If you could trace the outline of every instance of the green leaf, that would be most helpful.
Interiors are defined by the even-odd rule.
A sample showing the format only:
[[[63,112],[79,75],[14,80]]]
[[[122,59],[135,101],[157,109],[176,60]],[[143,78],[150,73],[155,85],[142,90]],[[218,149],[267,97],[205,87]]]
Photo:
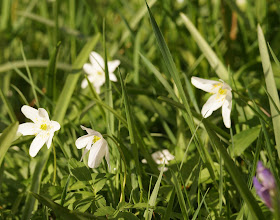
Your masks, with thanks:
[[[275,138],[276,142],[276,146],[278,153],[279,160],[280,158],[280,116],[278,113],[277,109],[280,109],[280,103],[277,88],[276,86],[272,68],[269,56],[265,39],[260,25],[258,25],[258,36],[259,48],[261,56],[262,63],[265,80],[268,94],[269,94],[272,100],[269,99],[269,101],[271,112]],[[276,106],[273,105],[275,104]]]
[[[91,173],[89,169],[87,168],[83,162],[80,162],[73,158],[72,157],[69,161],[69,168],[71,173],[77,180],[82,181],[88,181],[92,180]]]
[[[220,78],[226,81],[227,80],[229,79],[227,70],[223,64],[217,56],[210,46],[195,27],[186,15],[182,13],[180,13],[181,18],[182,18],[185,25],[191,34],[198,45],[200,49],[203,53],[207,59],[212,68],[214,69],[219,78]],[[186,47],[188,46],[186,41]]]
[[[98,208],[94,214],[96,216],[105,216],[107,215],[112,216],[115,212],[116,211],[113,207],[109,206],[106,206]]]
[[[66,79],[66,81],[59,97],[56,105],[54,111],[54,115],[53,120],[58,121],[61,125],[63,120],[66,113],[66,111],[70,103],[71,98],[74,91],[76,87],[76,85],[80,76],[80,74],[69,74]],[[80,69],[87,60],[90,53],[95,46],[99,39],[99,34],[94,37],[90,39],[86,45],[83,48],[79,54],[73,65],[73,69]]]
[[[149,206],[154,207],[156,205],[156,201],[159,190],[162,177],[165,166],[163,166],[161,167],[161,171],[160,173],[157,181],[155,185],[152,193],[148,203]],[[149,208],[145,211],[144,215],[145,219],[147,219],[151,220],[153,215],[153,208]]]
[[[185,201],[184,200],[183,194],[181,188],[182,188],[178,181],[176,176],[174,172],[170,169],[172,176],[172,181],[175,187],[175,189],[178,199],[182,214],[184,219],[189,219],[188,216],[188,214]]]
[[[199,138],[196,134],[191,109],[190,111],[189,101],[188,101],[182,85],[181,79],[174,62],[169,49],[159,28],[153,16],[147,3],[146,1],[146,4],[149,14],[152,27],[160,50],[165,64],[168,71],[170,75],[174,81],[176,86],[178,90],[179,95],[182,100],[182,102],[186,111],[187,112],[181,111],[182,115],[189,127],[192,133],[195,137],[194,142],[199,152],[202,159],[207,165],[209,172],[214,183],[216,187],[218,187],[214,173],[214,166],[212,158],[210,156],[208,151],[203,147],[201,142]]]
[[[255,141],[259,134],[260,128],[261,127],[257,126],[256,127],[249,129],[243,131],[233,136],[233,144],[234,142],[233,154],[237,156],[240,156],[243,152],[245,150]]]
[[[49,157],[51,150],[46,150],[48,151],[43,153],[45,154],[36,157],[35,169],[33,175],[32,173],[32,177],[30,191],[35,193],[39,193],[41,180],[43,172]],[[22,219],[30,219],[32,213],[35,205],[35,198],[30,194],[28,194],[26,200],[22,217]]]
[[[209,126],[206,120],[204,120],[203,123],[208,134],[212,145],[215,148],[217,148],[221,155],[224,161],[225,166],[229,173],[235,185],[248,207],[254,218],[255,219],[265,219],[261,210],[257,202],[253,196],[246,183],[244,180],[242,175],[231,158],[227,152],[227,151],[220,140],[214,132]]]
[[[59,50],[61,43],[62,42],[58,42],[55,49],[54,50],[51,56],[48,67],[46,71],[46,77],[45,84],[46,82],[47,93],[48,97],[53,98],[54,98],[55,101],[55,95],[56,87],[55,85],[57,84],[56,79],[56,68],[57,58]]]
[[[140,53],[141,58],[143,59],[144,63],[154,74],[157,78],[162,84],[164,87],[169,93],[174,100],[178,100],[177,95],[176,97],[175,93],[172,88],[168,82],[156,68],[145,56]]]
[[[129,220],[127,219],[132,220],[139,220],[133,213],[127,212],[120,212],[112,219],[115,220]]]
[[[5,106],[9,116],[12,122],[16,122],[17,120],[17,119],[13,110],[13,109],[10,104],[9,100],[7,99],[2,91],[1,87],[0,90],[0,98],[1,98],[4,105]]]
[[[65,200],[65,199],[67,195],[67,191],[69,184],[71,176],[70,174],[69,174],[65,185],[63,189],[63,191],[61,195],[61,204],[63,207]]]
[[[69,209],[65,208],[49,199],[49,198],[43,196],[36,193],[30,192],[31,195],[35,197],[38,201],[52,209],[55,213],[57,215],[63,218],[64,219],[79,220],[98,219],[102,219],[100,218],[95,217],[92,215],[87,213],[83,213],[75,211],[67,210]]]
[[[0,137],[0,168],[2,163],[2,162],[6,153],[11,145],[16,135],[18,127],[18,123],[17,121],[15,122],[5,129]]]

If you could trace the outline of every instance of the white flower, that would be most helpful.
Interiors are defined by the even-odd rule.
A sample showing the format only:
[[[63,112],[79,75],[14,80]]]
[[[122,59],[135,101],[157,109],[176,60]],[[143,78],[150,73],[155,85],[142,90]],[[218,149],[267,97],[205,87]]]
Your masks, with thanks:
[[[196,77],[192,77],[191,80],[192,84],[196,87],[200,89],[210,93],[213,94],[207,101],[204,105],[201,112],[203,117],[206,118],[210,116],[213,112],[214,111],[221,107],[222,107],[222,113],[223,121],[226,127],[229,128],[231,127],[231,121],[230,116],[232,105],[232,95],[231,90],[232,90],[230,86],[221,80],[219,81],[208,80]]]
[[[54,121],[50,121],[48,114],[46,110],[42,108],[36,109],[26,105],[24,105],[21,109],[22,113],[29,119],[33,121],[34,123],[30,122],[24,123],[19,125],[18,130],[17,132],[25,136],[26,135],[34,135],[36,136],[32,142],[29,151],[29,153],[31,157],[35,157],[40,149],[42,148],[45,143],[46,143],[48,149],[50,148],[53,136],[54,136],[54,132],[60,129],[60,125],[58,122]]]
[[[75,143],[78,149],[80,149],[86,147],[86,148],[83,155],[81,159],[82,160],[85,154],[90,150],[90,152],[88,160],[88,165],[90,168],[94,168],[98,167],[102,160],[104,156],[107,162],[109,169],[110,169],[109,153],[108,144],[106,140],[104,139],[100,133],[91,129],[85,127],[81,125],[81,128],[87,132],[88,134],[78,138]]]
[[[90,53],[89,58],[91,63],[87,63],[83,65],[83,70],[88,74],[88,78],[95,88],[97,93],[99,94],[100,92],[100,88],[105,82],[105,71],[104,73],[105,67],[105,63],[102,57],[97,53],[93,51],[93,52]],[[120,65],[120,61],[118,60],[112,60],[114,61],[109,61],[107,62],[109,75],[109,79],[112,81],[117,81],[117,79],[114,73],[115,69]],[[81,86],[82,88],[86,88],[88,86],[88,82],[85,78],[82,82]]]
[[[152,155],[151,155],[156,164],[169,164],[168,160],[169,161],[170,161],[174,159],[175,157],[166,149],[163,150],[154,152]],[[147,163],[147,160],[146,159],[142,159],[142,163]],[[168,170],[168,169],[166,166],[164,169],[164,172]]]

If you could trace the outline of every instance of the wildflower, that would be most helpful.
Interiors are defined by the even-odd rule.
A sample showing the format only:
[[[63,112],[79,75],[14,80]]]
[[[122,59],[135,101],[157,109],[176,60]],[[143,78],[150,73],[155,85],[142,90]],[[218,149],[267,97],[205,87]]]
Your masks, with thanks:
[[[105,71],[104,73],[105,67],[105,63],[102,57],[97,53],[93,51],[94,52],[91,52],[89,56],[90,62],[83,65],[83,70],[88,74],[88,78],[95,88],[97,93],[99,94],[100,92],[100,88],[105,82]],[[120,65],[120,61],[118,60],[115,60],[107,62],[109,75],[109,79],[112,81],[117,81],[117,79],[114,73],[115,69]],[[82,82],[81,86],[82,88],[86,88],[88,86],[88,82],[85,78]]]
[[[253,183],[257,193],[267,206],[268,206],[271,210],[273,206],[272,203],[274,196],[275,198],[276,192],[276,187],[275,180],[270,170],[264,167],[261,161],[259,161],[257,167],[256,175],[253,179]]]
[[[58,122],[54,121],[50,121],[48,114],[46,110],[42,108],[36,109],[26,105],[24,105],[21,109],[22,113],[29,119],[33,121],[33,123],[31,122],[24,123],[19,125],[18,130],[17,132],[25,136],[26,135],[34,135],[36,136],[32,142],[29,151],[29,153],[31,157],[35,157],[40,149],[42,148],[45,143],[46,143],[48,149],[50,148],[53,136],[54,136],[54,132],[60,129],[60,125]]]
[[[158,165],[165,164],[169,164],[168,160],[169,161],[170,161],[174,159],[175,157],[166,149],[163,150],[154,152],[152,155],[151,155],[156,164],[160,164]],[[144,159],[143,158],[142,163],[147,163],[146,159]],[[169,169],[166,167],[165,166],[164,171],[166,171]]]
[[[227,84],[221,80],[219,81],[221,82],[210,80],[208,80],[196,77],[192,77],[191,80],[192,84],[196,87],[202,90],[210,93],[213,94],[207,101],[204,105],[201,112],[203,117],[206,118],[210,116],[213,112],[214,111],[221,107],[222,107],[222,113],[223,121],[226,127],[229,128],[231,127],[231,121],[230,116],[232,105],[232,98],[231,87]]]
[[[98,167],[102,160],[104,156],[107,162],[109,169],[110,169],[109,153],[108,144],[106,140],[104,139],[100,133],[89,128],[87,128],[81,125],[81,128],[87,132],[88,134],[78,138],[75,143],[78,149],[80,149],[86,147],[86,148],[83,155],[81,159],[82,160],[85,154],[90,150],[90,152],[88,160],[88,165],[90,168],[94,168]]]

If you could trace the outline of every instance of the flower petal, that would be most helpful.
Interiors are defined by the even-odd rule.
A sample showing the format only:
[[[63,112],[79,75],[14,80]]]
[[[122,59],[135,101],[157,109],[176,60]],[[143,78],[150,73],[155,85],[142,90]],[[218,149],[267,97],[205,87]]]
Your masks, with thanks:
[[[36,125],[35,123],[29,122],[28,123],[24,123],[19,125],[17,132],[20,133],[25,136],[26,135],[33,135],[37,134],[40,130]]]
[[[29,106],[25,105],[24,106],[23,105],[21,109],[22,113],[26,116],[25,117],[31,120],[35,123],[37,123],[39,121],[39,117],[38,110]]]
[[[103,157],[105,156],[106,150],[106,140],[102,138],[102,139],[98,141],[94,144],[90,150],[90,152],[88,160],[88,166],[91,168],[95,168],[99,166],[102,161]]]
[[[83,79],[81,84],[81,88],[84,89],[88,86],[88,81],[85,79]]]
[[[120,61],[118,60],[115,60],[107,62],[108,66],[108,69],[109,73],[113,73],[118,66],[120,65]]]
[[[39,116],[44,119],[48,121],[49,121],[49,116],[47,112],[44,108],[39,108],[38,111]]]
[[[94,86],[97,94],[100,94],[101,90],[100,92],[100,87],[102,86]]]
[[[85,136],[80,137],[76,140],[75,144],[78,149],[81,149],[85,147],[89,143],[91,144],[94,137],[93,135],[89,134],[87,135],[83,135]]]
[[[97,53],[93,51],[92,51],[89,56],[90,61],[94,69],[95,68],[96,70],[100,70],[104,69],[104,61],[102,57]]]
[[[60,128],[60,124],[56,121],[51,121],[51,125],[52,131],[58,131]]]
[[[223,121],[226,127],[229,128],[231,127],[231,119],[230,117],[232,105],[232,95],[230,91],[227,92],[231,95],[227,95],[225,99],[224,103],[222,107],[222,113]]]
[[[54,135],[54,132],[51,132],[49,137],[46,143],[48,149],[51,147],[52,139]]]
[[[87,149],[85,149],[81,158],[80,161],[81,162],[86,154],[89,150]]]
[[[212,80],[208,80],[197,77],[192,77],[191,79],[191,83],[196,87],[204,91],[211,93],[217,93],[223,84],[224,83]]]
[[[88,134],[100,137],[101,139],[102,137],[102,135],[98,132],[92,129],[88,128],[84,127],[86,126],[81,125],[81,128],[87,132]]]
[[[165,150],[162,150],[162,152],[165,158],[169,161],[175,159],[175,158],[167,149],[163,149]]]
[[[31,144],[29,151],[29,153],[31,157],[35,157],[40,149],[41,149],[46,142],[49,137],[46,132],[40,132],[34,139]]]
[[[89,75],[95,74],[96,73],[96,69],[94,69],[94,68],[91,64],[87,63],[83,65],[83,68],[84,72],[88,74]]]
[[[114,73],[109,73],[109,79],[112,81],[117,82],[117,78]]]
[[[204,105],[201,112],[203,117],[206,118],[210,116],[213,112],[214,111],[221,107],[222,106],[224,102],[223,101],[224,96],[215,94],[211,96]]]

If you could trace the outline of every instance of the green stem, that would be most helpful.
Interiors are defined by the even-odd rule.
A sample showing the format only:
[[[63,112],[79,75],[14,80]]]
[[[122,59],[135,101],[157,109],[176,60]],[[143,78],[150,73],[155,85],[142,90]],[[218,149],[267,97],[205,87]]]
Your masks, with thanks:
[[[54,144],[53,143],[53,148],[54,162],[54,169],[53,180],[53,184],[55,184],[56,180],[56,168],[57,170],[56,161],[56,152]]]

